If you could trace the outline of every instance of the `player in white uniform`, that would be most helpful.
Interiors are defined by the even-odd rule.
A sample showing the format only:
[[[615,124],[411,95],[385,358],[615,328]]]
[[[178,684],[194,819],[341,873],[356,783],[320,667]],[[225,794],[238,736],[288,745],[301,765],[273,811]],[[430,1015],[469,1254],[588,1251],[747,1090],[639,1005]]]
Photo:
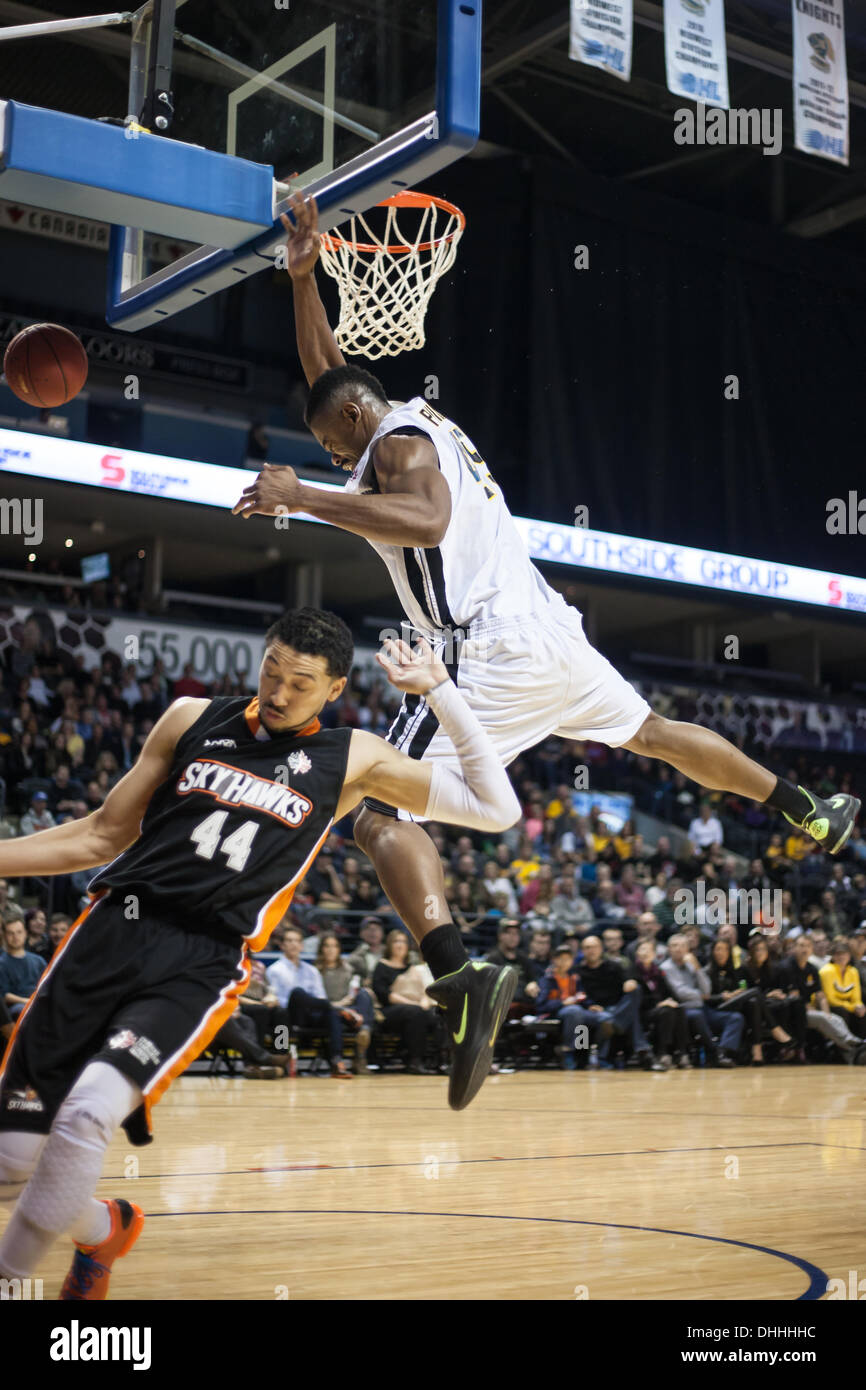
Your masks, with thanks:
[[[345,364],[319,297],[315,277],[319,240],[315,202],[296,195],[291,206],[295,224],[283,219],[289,234],[288,269],[293,283],[298,351],[311,390],[305,420],[336,466],[352,473],[341,495],[300,483],[292,468],[266,465],[234,509],[243,515],[305,512],[366,538],[385,561],[410,623],[441,652],[460,690],[506,763],[549,735],[594,740],[664,760],[704,787],[727,790],[769,805],[836,854],[848,840],[861,802],[842,795],[824,800],[773,775],[709,728],[660,717],[585,637],[580,614],[548,586],[534,565],[487,466],[463,431],[421,398],[395,406],[372,374]],[[355,825],[355,839],[370,858],[395,911],[411,929],[435,978],[429,992],[446,1010],[459,1056],[467,1009],[472,1007],[472,968],[446,905],[441,865],[433,843],[422,828],[399,819],[394,809],[368,800]],[[423,698],[407,697],[387,739],[414,758],[455,760],[454,751]],[[487,1073],[486,1058],[476,1058],[467,1070],[460,1057],[452,1072],[449,1100],[455,1109],[467,1104]]]
[[[424,400],[418,397],[387,412],[345,486],[345,493],[375,494],[378,490],[373,458],[381,438],[420,436],[432,442],[437,465],[450,493],[451,520],[437,548],[407,547],[370,540],[388,568],[408,620],[459,671],[460,685],[506,764],[552,733],[571,739],[594,738],[617,746],[635,734],[651,711],[644,698],[586,641],[580,613],[549,586],[535,567],[501,494],[474,446],[461,430]],[[453,760],[453,750],[421,702],[406,701],[388,739],[413,755]]]

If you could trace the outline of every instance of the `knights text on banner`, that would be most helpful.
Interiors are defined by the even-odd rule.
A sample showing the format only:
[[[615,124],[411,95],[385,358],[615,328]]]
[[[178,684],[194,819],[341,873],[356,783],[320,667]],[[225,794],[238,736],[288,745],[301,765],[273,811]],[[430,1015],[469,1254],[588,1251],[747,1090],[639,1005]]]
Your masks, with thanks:
[[[793,54],[793,88],[796,149],[847,165],[849,161],[849,112],[844,17],[844,0],[792,0]]]

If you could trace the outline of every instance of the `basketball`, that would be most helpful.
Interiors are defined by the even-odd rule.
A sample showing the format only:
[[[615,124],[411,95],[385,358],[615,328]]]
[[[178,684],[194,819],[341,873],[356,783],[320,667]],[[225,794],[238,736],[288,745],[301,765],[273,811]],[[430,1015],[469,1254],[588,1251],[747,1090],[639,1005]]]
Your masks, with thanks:
[[[58,324],[44,323],[29,326],[17,334],[6,348],[3,364],[7,384],[16,396],[28,405],[40,407],[57,407],[73,399],[83,389],[88,373],[88,359],[80,339],[70,330]]]

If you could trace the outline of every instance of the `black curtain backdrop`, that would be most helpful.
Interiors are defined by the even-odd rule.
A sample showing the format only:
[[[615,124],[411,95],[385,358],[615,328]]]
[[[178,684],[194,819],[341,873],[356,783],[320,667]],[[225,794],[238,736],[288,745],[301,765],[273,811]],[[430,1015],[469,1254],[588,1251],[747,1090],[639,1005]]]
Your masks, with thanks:
[[[467,213],[467,225],[453,270],[439,283],[427,315],[427,344],[423,350],[372,364],[392,397],[403,398],[437,388],[430,402],[455,420],[476,444],[515,511],[521,498],[529,496],[531,384],[532,345],[530,339],[533,272],[530,196],[515,178],[515,161],[496,160],[493,167],[474,161],[463,161],[423,187],[455,202]],[[436,381],[424,388],[429,377]]]
[[[463,161],[428,186],[464,206],[469,219],[455,272],[439,286],[428,316],[428,345],[424,351],[380,366],[389,390],[419,392],[429,373],[439,378],[439,406],[471,435],[516,512],[570,523],[578,504],[588,505],[591,527],[852,573],[864,573],[866,536],[830,537],[826,530],[826,500],[857,488],[866,499],[866,262],[756,224],[743,223],[559,166],[495,159]],[[739,400],[725,400],[725,377],[739,378]],[[575,246],[588,247],[589,269],[575,269]]]

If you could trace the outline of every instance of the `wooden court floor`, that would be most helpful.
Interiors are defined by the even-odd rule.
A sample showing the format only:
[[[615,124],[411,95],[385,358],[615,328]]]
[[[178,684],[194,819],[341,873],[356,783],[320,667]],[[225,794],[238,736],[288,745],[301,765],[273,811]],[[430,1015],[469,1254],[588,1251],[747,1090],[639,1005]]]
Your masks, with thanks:
[[[825,1066],[701,1073],[521,1073],[490,1078],[469,1110],[456,1115],[446,1107],[446,1079],[394,1075],[341,1082],[307,1077],[270,1083],[227,1078],[181,1078],[155,1109],[155,1142],[135,1151],[121,1134],[112,1145],[99,1195],[126,1195],[144,1208],[148,1219],[136,1249],[116,1266],[111,1296],[134,1299],[606,1299],[791,1300],[824,1294],[828,1279],[866,1271],[862,1197],[866,1172],[866,1070]],[[54,1298],[68,1262],[65,1242],[42,1270],[45,1298]]]

